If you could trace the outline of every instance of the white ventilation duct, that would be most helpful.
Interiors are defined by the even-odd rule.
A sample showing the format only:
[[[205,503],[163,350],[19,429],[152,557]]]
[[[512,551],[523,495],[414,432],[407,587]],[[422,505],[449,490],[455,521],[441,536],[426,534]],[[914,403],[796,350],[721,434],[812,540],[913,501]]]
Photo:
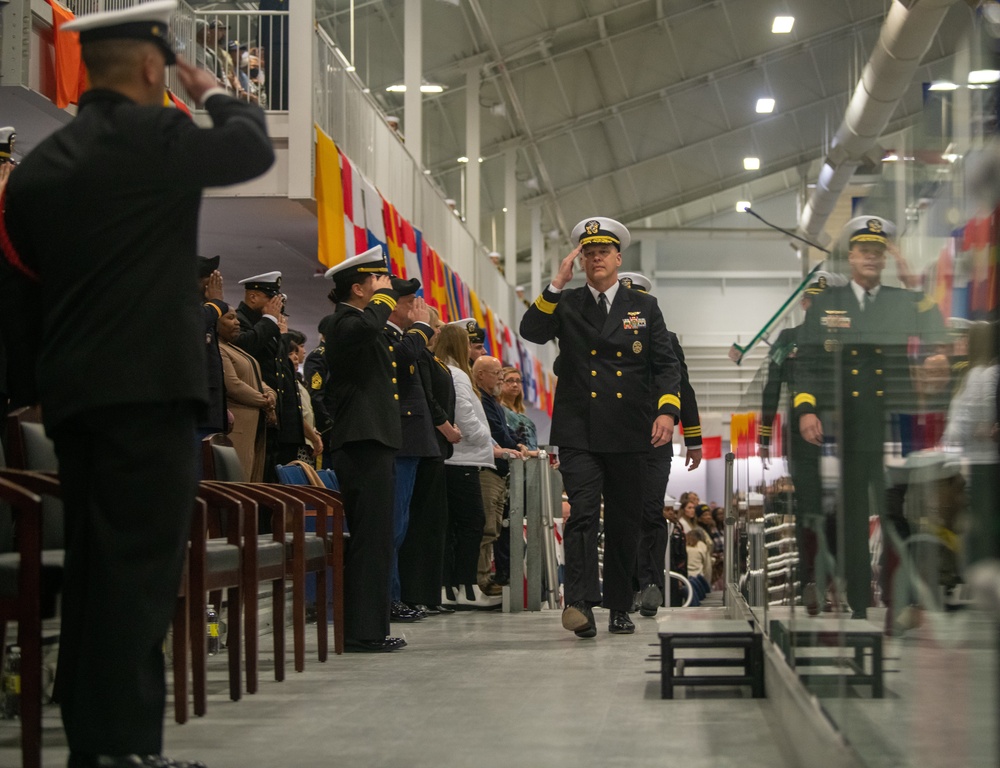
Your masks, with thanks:
[[[799,234],[816,243],[840,195],[866,154],[873,148],[889,121],[898,103],[911,83],[914,74],[949,9],[957,0],[894,0],[882,28],[876,47],[864,70],[821,171],[815,188],[800,217]]]

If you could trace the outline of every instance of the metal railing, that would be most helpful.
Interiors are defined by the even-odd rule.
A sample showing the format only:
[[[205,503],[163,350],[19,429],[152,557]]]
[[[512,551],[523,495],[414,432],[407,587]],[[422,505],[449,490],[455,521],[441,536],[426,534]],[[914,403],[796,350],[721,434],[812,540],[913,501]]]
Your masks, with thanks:
[[[561,507],[562,489],[561,476],[550,464],[547,453],[542,449],[538,457],[510,462],[510,513],[509,517],[511,574],[509,587],[504,588],[503,610],[511,612],[540,611],[543,597],[549,608],[557,608],[559,604],[559,588],[554,519],[556,509]],[[526,577],[527,603],[522,585],[522,567]]]

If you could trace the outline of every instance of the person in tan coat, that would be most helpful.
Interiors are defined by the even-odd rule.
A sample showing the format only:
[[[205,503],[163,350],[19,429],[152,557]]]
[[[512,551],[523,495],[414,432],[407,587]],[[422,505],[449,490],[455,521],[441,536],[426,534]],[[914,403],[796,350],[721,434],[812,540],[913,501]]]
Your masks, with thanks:
[[[264,460],[265,423],[274,423],[276,398],[274,390],[263,381],[258,363],[253,357],[232,344],[240,332],[240,325],[234,308],[230,310],[218,320],[217,326],[225,387],[229,409],[233,415],[233,428],[229,435],[236,449],[243,467],[245,479],[250,482],[259,482],[263,480]]]

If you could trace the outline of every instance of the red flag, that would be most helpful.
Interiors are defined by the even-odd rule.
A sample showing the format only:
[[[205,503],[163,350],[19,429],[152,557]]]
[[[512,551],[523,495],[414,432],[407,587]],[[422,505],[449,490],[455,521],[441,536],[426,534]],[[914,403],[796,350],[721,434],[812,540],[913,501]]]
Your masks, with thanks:
[[[56,81],[56,106],[62,108],[78,103],[79,97],[86,89],[86,71],[81,59],[81,52],[78,32],[62,32],[60,28],[64,24],[76,18],[74,14],[55,0],[48,0],[52,10]]]

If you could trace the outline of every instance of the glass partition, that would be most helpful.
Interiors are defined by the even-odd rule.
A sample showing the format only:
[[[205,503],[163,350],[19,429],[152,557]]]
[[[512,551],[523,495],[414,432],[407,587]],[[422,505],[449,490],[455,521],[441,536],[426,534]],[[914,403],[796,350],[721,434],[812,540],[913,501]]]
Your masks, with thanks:
[[[974,29],[950,83],[924,84],[924,118],[885,154],[880,181],[851,203],[853,217],[824,267],[828,276],[768,335],[769,360],[760,367],[733,422],[739,587],[775,646],[867,766],[1000,765],[998,686],[1000,523],[997,406],[997,250],[1000,245],[1000,148],[996,142],[997,79],[995,40],[986,26]]]

